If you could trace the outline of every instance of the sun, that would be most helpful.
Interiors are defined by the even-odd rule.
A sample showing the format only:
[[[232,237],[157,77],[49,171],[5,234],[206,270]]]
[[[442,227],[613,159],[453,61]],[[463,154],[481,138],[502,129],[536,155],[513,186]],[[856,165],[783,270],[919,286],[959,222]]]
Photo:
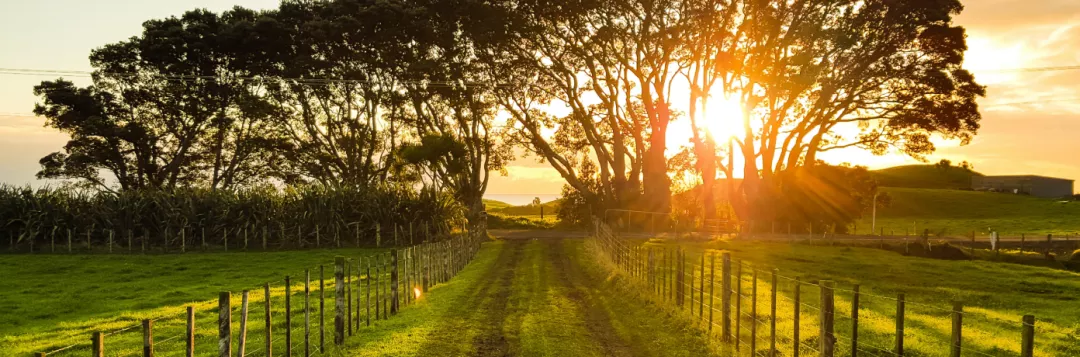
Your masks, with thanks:
[[[742,106],[738,99],[726,96],[712,96],[708,101],[700,124],[712,137],[717,142],[725,142],[730,138],[739,136],[744,130],[742,122],[743,113]]]

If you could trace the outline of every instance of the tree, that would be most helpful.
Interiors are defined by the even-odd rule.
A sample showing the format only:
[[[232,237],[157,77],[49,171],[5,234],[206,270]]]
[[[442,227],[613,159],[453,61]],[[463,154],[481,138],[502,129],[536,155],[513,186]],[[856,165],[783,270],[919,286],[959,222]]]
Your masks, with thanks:
[[[172,187],[199,184],[215,188],[229,188],[261,182],[278,174],[282,159],[281,154],[289,148],[267,121],[267,107],[255,88],[239,78],[248,73],[234,61],[231,52],[237,43],[230,36],[234,28],[250,20],[254,13],[238,7],[222,16],[202,10],[186,12],[182,17],[147,21],[142,35],[93,50],[90,62],[95,69],[92,87],[78,88],[65,80],[47,81],[35,87],[35,93],[43,99],[34,112],[47,118],[46,124],[73,136],[63,152],[51,154],[43,159],[39,178],[75,179],[108,189],[114,181],[122,189]],[[112,178],[100,177],[101,170],[111,173]]]
[[[692,2],[675,1],[631,2],[620,0],[586,0],[573,2],[519,1],[498,3],[495,8],[506,18],[508,39],[491,45],[484,53],[502,72],[525,82],[504,90],[496,97],[513,122],[518,140],[532,153],[551,164],[594,208],[637,206],[641,209],[663,211],[670,210],[670,182],[666,157],[668,125],[680,114],[672,109],[672,87],[678,74],[676,57],[680,42],[693,28],[681,10]],[[582,172],[585,161],[596,163],[600,183],[595,191],[590,191]],[[566,106],[568,113],[554,113],[544,110],[553,106]]]
[[[768,180],[776,173],[806,165],[816,165],[818,153],[849,147],[859,147],[878,154],[896,150],[920,159],[935,149],[929,138],[935,135],[967,143],[978,130],[980,117],[975,99],[985,94],[985,88],[977,84],[970,72],[962,68],[965,37],[963,28],[952,25],[952,19],[962,8],[958,0],[936,1],[910,0],[895,1],[877,0],[825,1],[821,0],[771,1],[742,0],[737,2],[742,8],[739,45],[733,52],[735,58],[726,92],[739,94],[746,113],[743,122],[745,132],[739,142],[745,180],[741,194],[731,198],[735,201],[758,194],[761,179]]]

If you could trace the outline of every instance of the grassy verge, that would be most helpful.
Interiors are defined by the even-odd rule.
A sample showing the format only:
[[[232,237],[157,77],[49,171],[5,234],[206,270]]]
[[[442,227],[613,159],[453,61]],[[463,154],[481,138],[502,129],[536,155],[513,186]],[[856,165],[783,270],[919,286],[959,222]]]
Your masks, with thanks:
[[[964,354],[979,355],[1019,355],[1022,315],[1031,314],[1037,317],[1035,352],[1037,356],[1080,355],[1077,338],[1080,333],[1080,311],[1072,307],[1080,293],[1080,274],[1047,268],[986,261],[945,261],[903,256],[897,253],[876,249],[844,247],[825,247],[754,242],[717,241],[705,243],[681,243],[690,253],[689,261],[699,265],[701,253],[727,251],[744,264],[742,278],[741,333],[744,348],[750,342],[749,327],[758,319],[757,347],[768,346],[771,276],[773,267],[782,278],[778,278],[777,320],[778,346],[788,354],[792,346],[794,282],[784,277],[800,277],[805,283],[827,278],[836,282],[836,327],[838,354],[850,354],[853,284],[860,284],[860,355],[886,355],[895,345],[896,295],[906,293],[905,351],[908,355],[943,356],[948,355],[952,301],[964,302]],[[817,319],[820,289],[808,284],[800,286],[803,302],[800,306],[801,345],[817,348]],[[757,272],[757,315],[750,314],[753,279],[755,267]],[[654,241],[645,244],[664,249],[676,243]],[[691,268],[697,282],[701,272]]]

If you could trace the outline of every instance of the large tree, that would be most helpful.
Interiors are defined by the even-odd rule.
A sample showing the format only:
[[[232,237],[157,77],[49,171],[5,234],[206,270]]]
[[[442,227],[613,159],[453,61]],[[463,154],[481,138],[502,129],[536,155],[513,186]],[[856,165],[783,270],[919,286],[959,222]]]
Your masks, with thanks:
[[[732,68],[728,91],[739,94],[746,111],[743,134],[739,144],[744,163],[743,197],[756,195],[761,179],[769,180],[775,173],[805,165],[815,165],[819,153],[850,147],[862,148],[877,154],[899,152],[919,158],[935,150],[929,138],[936,136],[968,142],[978,129],[980,116],[975,100],[986,92],[962,66],[965,47],[964,29],[952,24],[952,17],[963,9],[959,1],[891,0],[856,0],[834,1],[810,0],[782,1],[746,1],[737,2],[742,14],[739,45],[733,52],[738,63]]]
[[[245,9],[237,9],[223,16],[201,10],[187,12],[181,17],[147,21],[142,35],[94,50],[90,58],[95,69],[92,86],[80,88],[65,80],[45,81],[34,90],[44,101],[35,108],[36,113],[47,118],[46,124],[72,136],[65,150],[43,158],[40,178],[74,179],[105,188],[117,185],[122,189],[173,187],[187,185],[203,185],[215,188],[232,188],[264,181],[275,176],[282,161],[280,153],[290,148],[267,121],[267,104],[255,93],[259,85],[240,79],[250,73],[232,60],[237,42],[230,36],[236,23],[246,21],[255,14]],[[108,172],[113,177],[101,177],[102,172]]]

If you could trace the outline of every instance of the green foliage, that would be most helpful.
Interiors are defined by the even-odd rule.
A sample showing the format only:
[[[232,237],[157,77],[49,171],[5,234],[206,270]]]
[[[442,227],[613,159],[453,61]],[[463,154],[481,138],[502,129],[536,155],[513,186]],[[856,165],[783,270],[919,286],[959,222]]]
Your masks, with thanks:
[[[555,227],[554,221],[548,219],[540,220],[539,217],[527,217],[508,215],[497,213],[488,214],[487,221],[487,228],[492,229],[551,229]]]
[[[763,222],[774,222],[780,224],[790,224],[796,232],[805,232],[811,224],[816,232],[833,231],[846,234],[848,225],[862,216],[874,203],[877,186],[865,167],[832,166],[820,163],[816,165],[800,167],[782,172],[765,182],[765,191],[759,194],[757,200],[753,202],[754,217],[761,217]],[[888,194],[879,194],[877,198],[878,205],[886,205],[889,201]]]
[[[426,190],[418,192],[404,187],[382,186],[367,188],[329,188],[318,186],[287,187],[281,190],[265,187],[229,191],[194,188],[181,188],[170,190],[130,190],[113,193],[4,186],[0,188],[0,235],[17,237],[16,243],[26,248],[32,240],[39,250],[53,240],[66,243],[67,230],[73,230],[77,247],[84,246],[89,233],[92,245],[105,245],[110,230],[114,232],[114,244],[126,245],[129,232],[140,244],[144,238],[152,248],[178,249],[180,231],[184,230],[187,237],[186,245],[190,247],[205,234],[208,244],[223,245],[223,235],[232,237],[230,245],[237,246],[242,229],[261,244],[261,234],[267,232],[269,244],[275,247],[313,246],[318,238],[325,244],[338,234],[343,242],[353,245],[358,234],[365,245],[373,242],[375,226],[381,225],[384,236],[395,226],[430,224],[439,232],[449,231],[448,222],[459,222],[463,216],[463,208],[452,197]]]
[[[565,225],[571,227],[586,227],[590,224],[594,214],[589,200],[583,194],[573,187],[569,185],[564,185],[562,189],[561,196],[560,209],[557,215],[560,222]]]
[[[983,176],[981,174],[962,167],[934,165],[905,165],[871,171],[873,178],[878,181],[879,185],[885,187],[952,189],[971,189],[972,176]]]
[[[493,209],[490,206],[487,211],[506,215],[523,216],[539,216],[542,208],[544,216],[555,217],[561,205],[562,200],[558,199],[553,201],[537,205],[509,206]]]

